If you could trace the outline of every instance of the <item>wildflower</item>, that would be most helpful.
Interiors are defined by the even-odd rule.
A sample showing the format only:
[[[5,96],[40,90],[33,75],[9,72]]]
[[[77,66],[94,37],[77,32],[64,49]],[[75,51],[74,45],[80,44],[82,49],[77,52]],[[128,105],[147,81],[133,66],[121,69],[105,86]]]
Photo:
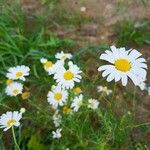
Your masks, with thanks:
[[[20,114],[21,112],[22,114],[26,112],[26,109],[25,108],[21,108],[20,110]]]
[[[46,58],[41,58],[40,61],[43,65],[44,64],[48,61]]]
[[[15,82],[12,83],[6,87],[5,92],[8,96],[17,96],[17,95],[22,93],[23,89],[23,84]]]
[[[30,92],[23,92],[21,96],[23,100],[28,99],[30,96]]]
[[[62,67],[58,70],[54,76],[54,79],[56,79],[56,82],[59,84],[57,85],[64,87],[62,88],[71,89],[74,87],[74,82],[80,82],[81,76],[82,75],[78,75],[83,71],[79,71],[81,70],[76,66],[78,65],[74,65],[72,62],[69,62],[68,65],[69,65],[69,69],[67,70],[63,67]]]
[[[80,87],[77,87],[72,90],[77,94],[83,93],[82,92],[82,91]]]
[[[86,7],[82,6],[80,9],[81,12],[85,12],[86,11]]]
[[[71,106],[72,109],[73,107],[74,112],[77,112],[82,105],[83,105],[83,95],[81,93],[79,96],[75,97],[75,98],[72,103]]]
[[[101,92],[107,95],[110,95],[112,92],[112,90],[110,90],[105,86],[98,86],[97,89],[98,92]]]
[[[99,102],[95,99],[89,99],[88,102],[88,108],[95,109],[97,109],[99,105]]]
[[[53,87],[51,91],[50,90],[48,94],[47,98],[48,96],[48,101],[50,104],[56,108],[59,106],[57,105],[62,106],[63,106],[66,101],[67,97],[68,99],[68,94],[66,90],[61,88],[60,86],[55,86],[57,87]]]
[[[20,122],[19,122],[22,117],[22,113],[17,112],[19,111],[16,111],[12,112],[5,112],[7,113],[3,114],[2,115],[0,118],[0,128],[4,128],[4,131],[6,131],[13,126],[17,126],[17,128],[20,124]]]
[[[54,140],[56,138],[57,139],[61,138],[62,135],[61,134],[62,129],[60,128],[55,131],[52,131],[53,136]]]
[[[71,113],[72,111],[72,109],[67,106],[64,106],[63,108],[63,112],[66,113]]]
[[[55,56],[57,59],[65,61],[67,59],[71,59],[72,57],[73,56],[69,53],[64,53],[62,50],[61,52],[56,54]]]
[[[7,85],[11,85],[9,84],[13,83],[13,80],[9,79],[7,79],[6,82]]]
[[[57,112],[59,111],[56,111],[53,116],[53,118],[52,116],[53,122],[55,126],[55,127],[59,127],[61,123],[62,116]]]
[[[28,76],[29,74],[30,68],[26,66],[22,65],[20,66],[18,66],[9,68],[8,73],[6,75],[8,79],[15,80],[19,79],[25,81],[25,76]]]
[[[109,82],[113,80],[116,82],[120,80],[122,81],[122,85],[124,86],[128,85],[127,84],[128,77],[132,80],[135,85],[137,85],[144,79],[145,81],[147,72],[146,73],[147,66],[146,61],[144,58],[140,57],[142,54],[136,50],[128,50],[127,52],[125,48],[118,48],[118,50],[115,46],[111,46],[111,51],[107,50],[106,49],[105,53],[100,56],[100,59],[102,59],[112,64],[100,66],[98,69],[98,71],[103,71],[102,76],[105,77],[107,76],[107,81]]]

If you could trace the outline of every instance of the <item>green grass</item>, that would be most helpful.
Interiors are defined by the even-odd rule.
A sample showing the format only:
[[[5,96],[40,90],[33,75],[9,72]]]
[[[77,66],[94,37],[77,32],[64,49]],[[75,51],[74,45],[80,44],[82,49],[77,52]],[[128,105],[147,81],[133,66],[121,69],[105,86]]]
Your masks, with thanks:
[[[129,45],[127,46],[135,45],[140,46],[149,45],[150,43],[150,23],[149,21],[135,22],[130,20],[127,20],[123,21],[117,24],[117,26],[115,26],[116,36],[116,41],[117,45],[121,46],[125,46]]]
[[[11,110],[18,110],[22,107],[26,107],[27,111],[24,115],[21,125],[16,131],[17,135],[17,140],[22,150],[66,150],[66,148],[70,148],[72,150],[118,150],[122,149],[129,150],[148,150],[148,144],[140,141],[133,141],[132,136],[133,131],[137,129],[142,133],[145,134],[149,133],[150,128],[148,124],[146,125],[136,121],[134,117],[134,113],[127,103],[133,99],[134,99],[133,88],[128,89],[123,93],[125,93],[124,97],[119,97],[120,98],[127,102],[123,107],[123,112],[118,115],[116,113],[117,103],[115,103],[118,95],[120,96],[120,85],[117,85],[116,94],[113,98],[110,96],[103,96],[96,92],[96,86],[101,84],[106,86],[106,83],[97,73],[92,76],[88,76],[88,69],[94,68],[96,70],[101,63],[98,58],[101,52],[108,48],[108,45],[88,45],[74,52],[73,59],[75,63],[83,69],[83,79],[80,85],[85,95],[85,103],[88,97],[98,98],[101,103],[100,108],[94,111],[88,109],[84,106],[80,111],[71,115],[62,114],[63,118],[61,126],[62,128],[62,138],[59,140],[53,140],[51,132],[55,129],[53,125],[52,118],[53,112],[48,104],[46,99],[47,93],[50,89],[51,85],[54,81],[52,77],[48,76],[44,71],[40,62],[39,61],[41,57],[45,57],[51,60],[54,60],[54,54],[61,50],[69,51],[71,49],[77,46],[76,42],[71,39],[62,39],[54,36],[52,33],[48,35],[45,34],[45,28],[43,24],[39,25],[37,32],[31,33],[27,32],[24,25],[24,15],[18,6],[14,5],[12,7],[4,9],[0,20],[0,87],[1,85],[0,94],[0,112],[2,113]],[[24,101],[19,97],[7,97],[4,92],[6,79],[5,74],[8,68],[14,66],[23,64],[31,67],[31,73],[25,84],[26,88],[31,92],[31,96],[29,100]],[[118,44],[124,45],[131,41],[135,44],[146,44],[148,40],[146,29],[148,26],[147,24],[135,30],[133,23],[128,23],[121,26],[121,33],[119,28],[117,33],[118,37]],[[4,149],[14,150],[14,145],[13,140],[10,132],[2,132],[2,129],[0,132],[0,150],[6,150]],[[60,18],[58,17],[58,23],[62,22],[64,25],[69,24],[76,26],[81,26],[83,17],[67,14],[65,17],[63,13]],[[91,60],[91,58],[95,60],[90,67],[87,60]],[[113,89],[114,83],[109,85],[109,89]],[[135,92],[137,97],[141,100],[142,98]],[[107,106],[103,106],[103,102],[107,104]],[[11,13],[16,9],[15,13]]]

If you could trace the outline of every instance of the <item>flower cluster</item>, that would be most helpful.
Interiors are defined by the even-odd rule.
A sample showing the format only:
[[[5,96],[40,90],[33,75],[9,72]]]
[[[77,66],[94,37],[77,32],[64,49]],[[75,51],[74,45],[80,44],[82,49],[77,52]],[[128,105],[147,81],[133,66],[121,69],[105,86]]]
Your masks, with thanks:
[[[62,112],[66,114],[71,114],[74,112],[78,112],[81,106],[87,105],[84,101],[84,97],[82,93],[82,91],[80,87],[76,87],[76,83],[80,82],[82,78],[81,74],[82,72],[78,66],[71,61],[72,57],[72,55],[68,53],[64,53],[62,50],[61,52],[56,54],[55,57],[56,61],[54,62],[45,58],[41,58],[40,61],[43,65],[44,69],[48,74],[52,76],[55,81],[55,84],[51,86],[51,90],[48,93],[47,98],[48,102],[55,110],[55,112],[53,116],[53,121],[54,125],[56,128],[60,126],[62,117],[60,114]],[[89,99],[91,100],[88,100],[87,108],[94,109],[98,108],[99,103],[98,101],[94,99]],[[52,132],[53,136],[53,138],[60,138],[62,129],[58,128],[57,130]]]
[[[25,98],[24,94],[25,95],[27,96],[27,92],[23,93],[23,83],[21,83],[27,79],[25,77],[29,75],[30,68],[26,66],[22,65],[20,66],[12,67],[8,69],[8,74],[7,72],[6,76],[8,79],[6,81],[7,87],[6,85],[5,93],[9,96],[16,96],[20,94],[22,94],[22,97]]]

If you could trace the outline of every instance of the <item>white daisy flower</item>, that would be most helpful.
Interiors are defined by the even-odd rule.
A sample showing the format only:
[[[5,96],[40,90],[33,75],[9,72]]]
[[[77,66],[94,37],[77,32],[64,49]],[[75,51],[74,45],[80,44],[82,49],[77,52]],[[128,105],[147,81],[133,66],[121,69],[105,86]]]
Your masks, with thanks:
[[[72,109],[73,107],[74,112],[77,112],[82,105],[83,105],[83,95],[81,93],[79,96],[75,97],[75,98],[72,103],[71,106]]]
[[[127,85],[128,76],[136,86],[137,85],[144,79],[145,81],[147,73],[146,71],[147,67],[146,61],[144,58],[140,57],[142,54],[136,50],[128,50],[127,52],[125,48],[116,48],[115,46],[111,46],[111,52],[110,50],[106,50],[105,53],[100,56],[100,59],[107,61],[112,64],[100,66],[98,69],[98,71],[103,71],[102,76],[105,77],[107,76],[107,81],[109,82],[113,80],[116,82],[120,80],[122,81],[122,85],[125,86]]]
[[[112,92],[112,90],[110,90],[105,86],[98,86],[97,89],[98,92],[101,92],[107,95],[110,95]]]
[[[62,135],[61,134],[62,129],[60,128],[55,131],[52,131],[53,136],[54,140],[56,138],[57,139],[61,138]]]
[[[6,131],[13,126],[17,126],[17,128],[20,124],[20,122],[19,122],[22,117],[22,113],[17,112],[19,111],[15,111],[13,112],[6,112],[6,114],[3,114],[0,118],[0,128],[4,128],[4,131]]]
[[[95,109],[97,109],[99,105],[99,102],[95,99],[89,99],[88,102],[88,108]]]
[[[15,82],[12,83],[8,85],[7,86],[5,90],[5,93],[9,96],[17,96],[17,95],[22,93],[23,89],[23,84]]]
[[[59,127],[61,123],[62,116],[57,112],[59,111],[56,111],[53,116],[53,118],[52,116],[53,122],[55,126],[55,127]]]
[[[67,70],[63,67],[62,67],[58,70],[54,76],[54,79],[56,79],[56,82],[59,84],[57,85],[64,87],[62,88],[71,89],[74,87],[74,84],[75,86],[74,82],[80,82],[81,77],[82,78],[80,74],[82,71],[80,71],[80,69],[76,66],[78,65],[75,65],[71,62],[69,62],[68,65],[69,65],[69,69]]]
[[[71,59],[72,57],[73,56],[69,53],[64,53],[62,50],[61,52],[56,54],[55,56],[57,59],[65,61],[67,59]]]
[[[25,76],[28,76],[29,74],[30,68],[24,65],[20,65],[22,66],[18,66],[9,68],[8,73],[6,75],[7,78],[12,80],[16,80],[19,79],[25,81]]]
[[[45,64],[48,60],[47,59],[42,57],[40,60],[41,63]]]
[[[66,100],[68,97],[68,92],[64,89],[63,89],[59,86],[55,86],[57,87],[53,87],[51,91],[49,91],[47,98],[48,96],[48,102],[55,108],[57,108],[59,106],[63,106],[65,104]]]
[[[43,63],[43,66],[46,72],[48,72],[49,75],[51,75],[55,73],[54,65],[52,61],[45,61],[47,62]]]
[[[25,108],[21,108],[20,110],[20,114],[21,112],[22,114],[26,112],[26,109]]]

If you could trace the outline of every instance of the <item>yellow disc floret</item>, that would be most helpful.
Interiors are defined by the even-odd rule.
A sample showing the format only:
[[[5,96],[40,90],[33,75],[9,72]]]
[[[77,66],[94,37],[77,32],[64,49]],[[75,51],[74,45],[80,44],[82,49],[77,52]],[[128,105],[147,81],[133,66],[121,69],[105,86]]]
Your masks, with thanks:
[[[64,74],[64,79],[67,80],[72,80],[74,78],[74,74],[70,71],[66,71]]]
[[[54,98],[56,101],[60,101],[62,98],[62,94],[59,92],[54,94]]]
[[[45,68],[49,68],[53,66],[53,63],[51,61],[47,61],[44,65]]]
[[[7,126],[10,126],[14,124],[15,122],[16,124],[16,120],[14,119],[10,119],[12,120],[7,121]]]
[[[115,61],[115,68],[120,71],[125,72],[129,71],[131,69],[131,65],[129,61],[126,59],[119,59]]]
[[[24,75],[23,74],[21,71],[17,71],[19,72],[16,72],[16,77],[19,78]]]

